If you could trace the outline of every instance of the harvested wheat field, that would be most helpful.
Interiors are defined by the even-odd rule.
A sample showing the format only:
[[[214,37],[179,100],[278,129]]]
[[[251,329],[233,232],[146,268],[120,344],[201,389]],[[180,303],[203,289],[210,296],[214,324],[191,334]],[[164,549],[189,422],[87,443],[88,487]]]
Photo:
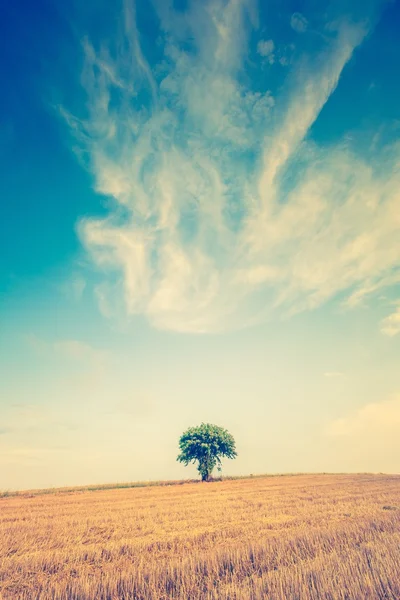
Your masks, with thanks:
[[[255,478],[199,484],[61,493],[42,495],[23,494],[0,499],[0,596],[5,599],[78,600],[239,599],[363,600],[400,599],[400,476],[370,475],[301,475]]]

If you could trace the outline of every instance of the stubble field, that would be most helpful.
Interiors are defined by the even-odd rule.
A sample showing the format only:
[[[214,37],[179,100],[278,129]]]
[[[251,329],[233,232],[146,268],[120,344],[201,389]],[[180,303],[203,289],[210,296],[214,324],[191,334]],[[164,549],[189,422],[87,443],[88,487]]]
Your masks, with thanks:
[[[400,476],[370,475],[300,475],[246,479],[199,484],[61,493],[42,495],[27,494],[0,499],[0,595],[1,599],[36,600],[159,600],[176,598],[188,600],[289,600],[337,600],[400,599]]]

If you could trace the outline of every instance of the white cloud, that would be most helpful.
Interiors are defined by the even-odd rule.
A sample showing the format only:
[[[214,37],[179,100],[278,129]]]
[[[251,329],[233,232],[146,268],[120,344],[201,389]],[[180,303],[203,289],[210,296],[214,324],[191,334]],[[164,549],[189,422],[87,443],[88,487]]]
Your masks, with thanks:
[[[327,430],[328,434],[334,436],[360,436],[370,440],[375,436],[384,436],[390,434],[397,434],[400,426],[400,396],[397,395],[385,401],[374,403],[370,403],[362,407],[355,413],[346,417],[335,420],[329,426]]]
[[[106,351],[97,349],[86,343],[78,340],[63,340],[54,342],[52,345],[55,351],[59,353],[66,358],[72,359],[78,361],[86,361],[94,363],[102,363],[106,360],[108,355]]]
[[[332,421],[325,430],[325,442],[335,458],[342,457],[349,470],[361,472],[388,472],[397,473],[400,453],[400,440],[398,435],[400,424],[400,395],[398,394],[385,400],[366,404],[355,411],[341,418]]]
[[[40,338],[33,334],[27,335],[27,341],[33,350],[41,354],[56,356],[60,358],[75,361],[84,364],[90,364],[93,366],[98,366],[103,365],[109,358],[108,352],[104,350],[98,349],[83,341],[71,339],[64,339],[52,341],[47,341]]]
[[[290,22],[292,29],[299,33],[304,33],[307,29],[308,25],[308,21],[305,17],[305,16],[298,12],[292,14]]]
[[[391,314],[384,318],[381,322],[381,332],[384,334],[392,337],[400,333],[400,304],[395,311]]]
[[[113,198],[114,204],[107,218],[82,220],[79,229],[82,242],[102,271],[111,276],[96,290],[104,313],[112,316],[122,302],[127,315],[145,314],[155,327],[180,331],[203,332],[242,327],[263,321],[273,314],[287,314],[312,309],[341,294],[350,305],[392,283],[398,274],[399,260],[396,242],[400,232],[399,200],[400,176],[394,166],[399,159],[400,151],[395,145],[366,158],[353,152],[347,142],[325,149],[306,139],[309,131],[338,82],[343,69],[367,32],[365,26],[341,24],[325,40],[322,55],[293,63],[282,93],[284,100],[267,89],[255,91],[243,83],[241,74],[248,50],[250,0],[196,3],[184,14],[160,6],[165,60],[151,71],[140,48],[133,14],[126,13],[124,42],[128,55],[113,58],[111,51],[97,50],[85,41],[85,67],[82,79],[87,95],[88,114],[80,120],[66,115],[75,135],[89,154],[97,191]],[[261,53],[274,50],[273,40],[261,40]],[[183,49],[182,38],[189,40],[195,51]],[[149,108],[141,104],[141,96],[152,98]]]
[[[275,61],[275,57],[274,53],[275,45],[272,39],[268,40],[260,40],[257,45],[257,51],[259,55],[265,58],[266,58],[269,63],[269,64],[273,64]]]

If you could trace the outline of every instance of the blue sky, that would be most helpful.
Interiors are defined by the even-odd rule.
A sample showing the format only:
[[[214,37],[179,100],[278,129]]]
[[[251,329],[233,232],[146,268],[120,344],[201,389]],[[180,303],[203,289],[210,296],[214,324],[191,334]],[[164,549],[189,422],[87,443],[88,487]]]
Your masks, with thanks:
[[[5,83],[0,96],[1,215],[0,224],[0,457],[3,489],[142,479],[179,478],[195,474],[175,461],[178,437],[184,428],[206,420],[226,426],[236,438],[240,457],[225,468],[226,473],[317,471],[399,471],[400,449],[397,433],[400,422],[400,155],[399,4],[394,2],[351,2],[212,0],[200,3],[179,1],[62,3],[43,0],[8,4],[0,26],[0,62]]]

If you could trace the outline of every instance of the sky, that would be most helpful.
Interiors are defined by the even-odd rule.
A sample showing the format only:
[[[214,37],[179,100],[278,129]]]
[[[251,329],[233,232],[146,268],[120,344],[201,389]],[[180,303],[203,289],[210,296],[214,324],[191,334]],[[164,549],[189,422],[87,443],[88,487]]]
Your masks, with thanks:
[[[238,459],[224,462],[223,474],[306,472],[400,472],[400,76],[400,3],[391,1],[264,0],[139,0],[93,1],[24,0],[3,3],[0,24],[0,68],[3,75],[0,106],[0,490],[144,480],[196,477],[196,469],[176,463],[179,436],[187,427],[209,421],[227,428],[236,439]]]

